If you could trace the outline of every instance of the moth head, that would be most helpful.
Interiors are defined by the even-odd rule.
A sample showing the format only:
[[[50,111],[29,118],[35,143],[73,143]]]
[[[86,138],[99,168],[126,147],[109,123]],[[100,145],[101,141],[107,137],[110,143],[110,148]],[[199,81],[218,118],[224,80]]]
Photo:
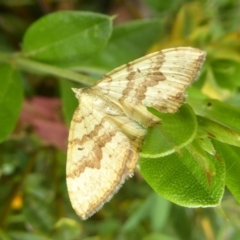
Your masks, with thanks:
[[[71,88],[73,92],[74,92],[77,99],[79,99],[83,89]]]

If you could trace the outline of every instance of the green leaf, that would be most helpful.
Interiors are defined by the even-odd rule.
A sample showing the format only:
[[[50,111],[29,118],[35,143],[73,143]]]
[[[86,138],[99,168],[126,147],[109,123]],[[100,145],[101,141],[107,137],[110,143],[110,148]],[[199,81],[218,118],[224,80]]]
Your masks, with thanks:
[[[221,158],[225,161],[226,167],[226,185],[235,197],[240,204],[240,187],[239,189],[240,183],[240,158],[239,160],[240,152],[240,148],[238,147],[231,146],[227,144],[219,143],[221,142],[214,141],[214,145],[220,155]]]
[[[60,79],[60,86],[61,98],[62,102],[63,110],[65,121],[69,126],[73,116],[73,114],[76,109],[78,104],[78,100],[76,99],[75,94],[72,90],[71,88],[75,88],[80,85],[70,81],[66,81],[65,79]]]
[[[50,14],[43,17],[33,24],[29,28],[24,36],[23,43],[23,51],[25,55],[34,59],[46,62],[55,62],[59,63],[63,62],[68,63],[68,61],[74,61],[86,58],[103,48],[107,42],[110,36],[112,28],[112,18],[99,14],[87,12],[71,11],[62,11]]]
[[[189,92],[188,99],[188,103],[193,107],[194,111],[196,114],[206,118],[210,119],[219,123],[233,130],[240,131],[240,126],[239,122],[240,116],[240,110],[237,108],[223,102],[217,101],[219,100],[210,99],[203,95],[199,93],[198,92],[197,90],[192,88]]]
[[[218,83],[220,87],[225,88],[231,90],[235,90],[239,85],[240,87],[240,81],[236,81],[236,79],[240,79],[240,65],[238,61],[236,61],[224,60],[220,59],[213,62],[212,63],[212,70],[217,83]]]
[[[187,149],[198,163],[205,172],[206,176],[211,184],[211,180],[212,176],[216,174],[215,170],[215,166],[213,162],[209,161],[209,157],[207,153],[211,153],[210,154],[215,156],[216,154],[216,152],[214,148],[211,144],[211,140],[207,138],[197,138],[186,147]],[[211,149],[209,150],[211,151],[205,151],[206,147],[207,149],[207,150]]]
[[[145,217],[149,214],[149,210],[151,209],[152,204],[151,197],[148,197],[140,206],[139,208],[135,210],[133,214],[129,217],[122,227],[121,231],[122,230],[124,232],[129,232],[134,230]]]
[[[171,221],[172,221],[174,226],[175,226],[176,235],[178,236],[178,240],[181,239],[196,239],[194,238],[194,234],[192,231],[196,224],[192,217],[188,217],[191,216],[195,216],[196,212],[195,209],[189,209],[183,208],[177,205],[173,204],[171,210],[173,214],[171,216]],[[198,233],[198,238],[199,236],[199,231]],[[201,215],[201,210],[200,213]]]
[[[140,154],[141,157],[155,158],[167,155],[175,151],[179,151],[179,149],[185,146],[194,139],[197,132],[197,124],[196,117],[194,113],[190,107],[186,104],[184,104],[177,113],[173,114],[166,114],[158,112],[152,109],[151,111],[163,121],[161,123],[148,130],[148,134],[145,138],[144,143],[142,147],[142,151]]]
[[[146,199],[140,206],[139,208],[135,210],[133,214],[130,217],[124,224],[122,227],[122,231],[127,232],[133,231],[139,224],[142,221],[148,217],[150,217],[150,221],[151,227],[153,231],[160,231],[166,224],[167,219],[170,213],[170,202],[165,200],[155,193],[151,193]]]
[[[215,139],[222,142],[240,147],[240,131],[235,131],[230,128],[224,126],[218,123],[206,118],[199,116],[198,115],[198,120],[199,126],[210,138]]]
[[[82,232],[80,227],[79,222],[76,221],[71,219],[65,218],[60,218],[56,224],[55,225],[53,235],[53,239],[63,240],[70,239],[79,239],[81,232]]]
[[[177,15],[174,23],[172,29],[172,38],[181,40],[182,39],[187,39],[190,34],[196,29],[201,22],[204,16],[203,8],[201,7],[200,3],[196,1],[191,3],[181,5],[181,7]],[[194,14],[197,12],[199,14]],[[188,20],[191,19],[191,21]]]
[[[216,153],[216,151],[213,145],[212,146],[212,142],[208,135],[203,131],[199,128],[198,131],[198,136],[193,140],[195,141],[196,139],[198,143],[200,148],[205,151],[212,155],[215,155]]]
[[[142,56],[148,51],[151,45],[159,39],[162,33],[162,25],[161,21],[157,20],[139,20],[130,22],[114,27],[112,35],[106,47],[103,51],[99,52],[99,54],[95,55],[91,60],[84,64],[84,65],[97,68],[104,72],[115,68],[130,61]]]
[[[167,224],[168,219],[170,215],[171,205],[171,203],[157,194],[155,193],[154,192],[151,196],[152,200],[152,204],[150,210],[149,208],[150,220],[150,225],[153,232],[158,232],[162,231]]]
[[[1,122],[0,127],[0,142],[1,142],[7,138],[12,132],[15,126],[19,116],[21,108],[23,97],[23,91],[21,83],[21,78],[18,72],[13,70],[9,65],[5,64],[0,64],[0,80],[1,78],[0,85],[0,110],[1,108],[0,115]]]
[[[149,158],[140,158],[140,172],[149,184],[159,195],[179,205],[189,207],[209,207],[218,205],[220,202],[224,191],[225,181],[225,166],[223,161],[219,161],[215,158],[208,154],[209,159],[215,167],[216,174],[211,179],[210,183],[203,169],[189,152],[185,149],[181,149],[181,154],[174,153],[165,157],[155,159]]]

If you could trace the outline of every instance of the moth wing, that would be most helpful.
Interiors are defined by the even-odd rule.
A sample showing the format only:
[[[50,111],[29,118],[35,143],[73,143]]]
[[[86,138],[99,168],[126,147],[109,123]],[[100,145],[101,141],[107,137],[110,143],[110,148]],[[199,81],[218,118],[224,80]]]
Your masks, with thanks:
[[[97,89],[107,96],[110,100],[123,107],[127,115],[149,127],[159,121],[159,119],[152,115],[145,107],[152,107],[162,112],[171,113],[176,112],[184,100],[186,89],[197,77],[205,57],[205,52],[198,49],[187,47],[178,47],[164,50],[150,54],[115,69],[107,74],[95,84],[93,88]]]
[[[137,134],[140,142],[146,130],[136,129],[135,123],[122,114],[120,110],[100,97],[93,94],[81,94],[80,104],[74,114],[70,127],[67,160],[67,186],[71,202],[74,209],[81,218],[85,219],[89,217],[101,208],[104,203],[112,198],[113,194],[121,187],[126,178],[133,174],[135,168],[138,160],[137,147],[138,144],[133,144],[134,140],[126,136],[117,125],[125,125],[125,131],[131,136]],[[106,113],[110,111],[112,114],[112,119]],[[100,112],[98,108],[103,108]],[[109,105],[111,108],[109,111]]]

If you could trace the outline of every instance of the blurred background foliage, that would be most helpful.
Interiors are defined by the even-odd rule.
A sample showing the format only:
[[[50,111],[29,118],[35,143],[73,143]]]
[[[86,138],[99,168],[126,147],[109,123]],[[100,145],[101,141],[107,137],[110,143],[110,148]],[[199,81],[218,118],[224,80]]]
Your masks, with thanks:
[[[7,110],[7,117],[0,113],[1,126],[7,126],[18,117],[17,125],[13,122],[14,129],[11,135],[7,136],[9,131],[7,127],[1,129],[2,142],[0,146],[0,239],[26,240],[65,239],[69,240],[78,239],[96,240],[101,239],[142,239],[146,240],[203,239],[213,240],[218,239],[240,239],[240,206],[227,188],[220,208],[206,208],[190,209],[181,207],[171,203],[155,194],[138,172],[134,178],[129,179],[120,191],[105,207],[87,221],[81,221],[71,207],[67,192],[65,178],[66,148],[68,129],[64,121],[69,122],[68,114],[62,113],[69,110],[62,108],[61,98],[68,93],[62,89],[71,88],[64,80],[59,81],[54,77],[42,75],[37,75],[27,72],[26,74],[17,76],[21,81],[22,85],[12,85],[17,89],[23,88],[23,93],[9,95],[8,105],[0,103],[1,110]],[[121,33],[121,23],[131,28],[132,21],[142,19],[157,19],[162,24],[158,34],[152,35],[148,45],[144,45],[141,52],[126,54],[128,50],[121,49],[110,60],[99,56],[80,67],[87,69],[90,65],[95,67],[96,75],[149,52],[175,46],[196,46],[207,51],[208,55],[203,73],[195,85],[200,88],[206,96],[229,104],[240,109],[240,4],[239,0],[207,0],[191,1],[181,0],[169,1],[147,0],[117,0],[113,1],[103,0],[99,1],[93,0],[72,1],[62,0],[40,0],[36,1],[26,0],[0,0],[0,51],[7,52],[20,52],[23,35],[29,26],[44,15],[61,10],[74,10],[95,12],[116,16],[114,20],[115,38]],[[133,49],[145,38],[150,37],[140,33],[134,36],[127,35],[129,47]],[[112,48],[110,43],[105,52],[111,55]],[[16,110],[10,111],[8,106],[14,106]],[[240,149],[236,146],[236,153],[240,156]],[[0,72],[0,80],[3,81],[4,77]],[[0,83],[3,89],[5,83]],[[195,93],[189,93],[190,98]]]

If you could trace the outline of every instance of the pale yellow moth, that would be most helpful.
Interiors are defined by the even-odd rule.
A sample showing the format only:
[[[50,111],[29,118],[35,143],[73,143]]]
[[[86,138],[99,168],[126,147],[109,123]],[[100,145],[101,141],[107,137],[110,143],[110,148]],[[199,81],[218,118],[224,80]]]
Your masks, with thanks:
[[[93,86],[89,88],[79,89],[74,89],[76,96],[79,101],[79,105],[74,114],[71,124],[69,138],[67,160],[67,185],[70,198],[73,207],[77,213],[82,219],[86,219],[92,215],[102,207],[105,202],[110,200],[128,177],[133,175],[136,166],[138,161],[138,152],[148,127],[152,126],[160,122],[160,119],[148,111],[146,107],[153,107],[161,112],[170,113],[176,112],[184,100],[185,90],[196,78],[205,58],[205,52],[198,49],[187,47],[178,47],[164,50],[152,53],[115,69],[104,76]]]

